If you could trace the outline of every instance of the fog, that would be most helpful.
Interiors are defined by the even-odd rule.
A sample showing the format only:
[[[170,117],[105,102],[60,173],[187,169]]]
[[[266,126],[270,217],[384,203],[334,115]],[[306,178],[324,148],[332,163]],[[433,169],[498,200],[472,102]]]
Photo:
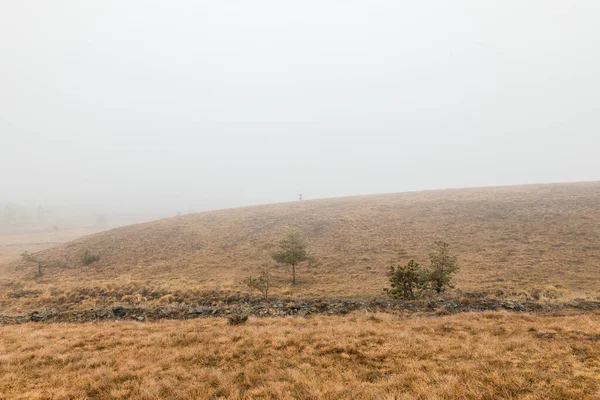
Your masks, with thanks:
[[[125,1],[39,1],[4,1],[0,7],[0,205],[10,201],[37,207],[78,207],[129,212],[184,213],[226,207],[297,200],[300,192],[305,199],[443,188],[592,180],[600,180],[600,26],[600,1],[439,1],[417,2],[383,1]]]

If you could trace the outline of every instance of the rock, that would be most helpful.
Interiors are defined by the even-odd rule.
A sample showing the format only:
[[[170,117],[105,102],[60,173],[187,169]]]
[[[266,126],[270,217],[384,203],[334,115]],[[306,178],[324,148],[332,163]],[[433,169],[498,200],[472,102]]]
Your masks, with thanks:
[[[113,315],[117,317],[122,317],[126,315],[126,311],[123,307],[119,306],[115,307],[113,307],[112,310]]]
[[[38,322],[43,321],[45,317],[41,314],[37,312],[33,312],[32,314],[31,312],[29,319],[33,322]]]
[[[518,311],[523,311],[525,310],[525,306],[523,304],[519,303],[518,303],[507,302],[502,304],[502,307],[507,310]]]
[[[140,322],[144,321],[145,319],[145,317],[141,316],[137,316],[135,319]]]
[[[450,312],[455,310],[459,308],[459,305],[456,303],[452,301],[445,303],[440,307],[442,310]]]

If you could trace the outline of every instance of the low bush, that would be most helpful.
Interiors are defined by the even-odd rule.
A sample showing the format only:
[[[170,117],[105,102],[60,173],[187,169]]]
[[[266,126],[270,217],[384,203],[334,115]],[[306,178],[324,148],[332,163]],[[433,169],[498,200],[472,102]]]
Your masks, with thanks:
[[[231,325],[241,325],[246,323],[249,317],[247,313],[242,311],[243,310],[236,310],[228,316],[228,324]]]
[[[90,250],[86,250],[83,256],[83,263],[84,265],[88,265],[99,260],[100,258],[100,254],[91,252]]]
[[[412,259],[405,265],[391,266],[388,275],[391,288],[384,289],[389,295],[395,298],[407,300],[413,299],[427,293],[435,293],[440,294],[444,292],[446,288],[453,288],[452,278],[459,268],[457,261],[457,257],[449,251],[449,244],[439,241],[435,243],[435,250],[430,253],[430,263],[429,267],[425,269],[421,267],[419,263]]]
[[[426,283],[424,273],[420,266],[421,265],[412,258],[406,265],[391,266],[388,275],[391,288],[383,289],[392,297],[406,300],[413,299],[418,296],[420,291],[424,288]]]
[[[265,300],[269,298],[268,297],[269,291],[272,286],[273,277],[272,274],[272,268],[270,264],[265,264],[260,268],[258,277],[250,277],[245,280],[245,283],[250,289],[255,290],[260,292]]]

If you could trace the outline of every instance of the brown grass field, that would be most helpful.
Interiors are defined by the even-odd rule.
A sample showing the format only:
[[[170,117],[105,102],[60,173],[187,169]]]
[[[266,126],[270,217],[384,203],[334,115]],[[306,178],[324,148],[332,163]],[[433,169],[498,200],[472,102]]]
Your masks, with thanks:
[[[598,314],[552,317],[498,313],[478,313],[428,319],[403,319],[393,315],[357,313],[346,317],[252,319],[244,326],[228,326],[225,320],[218,318],[189,321],[168,321],[149,324],[130,322],[87,324],[20,325],[0,328],[0,399],[239,399],[248,398],[283,399],[530,399],[600,399],[600,320]]]
[[[412,256],[425,264],[434,240],[445,240],[458,255],[461,269],[456,278],[457,288],[462,291],[511,296],[525,296],[542,288],[548,288],[566,298],[598,296],[600,286],[600,182],[582,183],[435,191],[308,201],[208,212],[124,227],[95,234],[39,252],[45,275],[35,278],[36,266],[17,262],[0,264],[0,306],[18,308],[32,302],[31,296],[19,300],[18,292],[37,293],[39,298],[58,295],[86,298],[89,289],[99,290],[109,288],[117,300],[123,295],[138,297],[143,290],[188,292],[193,296],[202,291],[244,291],[243,278],[254,274],[261,263],[268,261],[278,239],[291,230],[301,232],[315,261],[298,267],[299,284],[291,287],[287,268],[278,269],[273,295],[294,298],[379,296],[387,283],[385,274],[392,262],[407,262]],[[100,253],[100,260],[88,266],[81,264],[86,249]],[[11,301],[3,301],[9,292]]]
[[[97,230],[86,228],[76,228],[57,232],[51,231],[30,233],[8,234],[0,234],[0,264],[20,259],[20,254],[25,251],[32,252],[38,252],[60,244],[68,242],[83,236],[98,232]]]
[[[51,241],[29,235],[0,237],[0,316],[26,315],[31,311],[58,310],[76,312],[121,306],[177,309],[207,296],[246,293],[243,278],[256,274],[257,267],[268,260],[277,240],[291,230],[302,234],[314,259],[298,267],[298,284],[292,287],[288,270],[278,268],[273,296],[283,301],[321,299],[382,299],[388,265],[415,257],[425,263],[434,240],[445,240],[458,256],[461,268],[450,296],[566,304],[583,299],[596,305],[588,311],[546,308],[537,313],[471,312],[448,316],[439,310],[425,313],[397,311],[376,314],[358,310],[347,316],[320,316],[285,318],[252,318],[243,326],[229,326],[226,319],[163,320],[155,322],[34,323],[0,326],[0,399],[240,399],[244,398],[375,399],[600,399],[600,274],[600,182],[435,191],[307,201],[194,214],[105,231],[54,246]],[[42,263],[43,276],[36,276],[36,265],[22,262],[18,256],[23,250],[33,251]],[[86,249],[99,254],[101,259],[87,266],[81,260]]]

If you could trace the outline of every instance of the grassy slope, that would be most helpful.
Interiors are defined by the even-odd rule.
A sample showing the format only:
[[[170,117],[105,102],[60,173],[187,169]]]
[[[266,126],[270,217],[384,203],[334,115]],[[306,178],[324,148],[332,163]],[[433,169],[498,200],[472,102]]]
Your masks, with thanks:
[[[318,200],[217,211],[179,217],[121,228],[88,236],[39,253],[46,266],[43,279],[32,280],[31,276],[34,266],[19,268],[15,264],[0,266],[0,278],[7,282],[44,287],[65,287],[117,283],[121,285],[129,283],[175,289],[188,288],[201,289],[234,288],[261,263],[267,261],[276,241],[290,230],[297,230],[306,237],[310,250],[318,260],[317,267],[299,266],[299,285],[290,287],[286,268],[279,270],[279,294],[297,296],[356,296],[380,294],[386,283],[385,273],[391,262],[415,257],[424,262],[433,242],[439,239],[449,242],[459,257],[462,268],[457,277],[458,288],[468,291],[528,290],[536,285],[559,285],[575,293],[597,293],[600,274],[600,182],[589,183],[450,190]],[[82,266],[81,257],[87,248],[101,253],[101,260],[89,266]]]
[[[351,316],[272,319],[251,318],[247,325],[230,328],[222,318],[147,323],[117,322],[75,324],[29,324],[0,327],[0,399],[107,398],[209,398],[538,399],[600,399],[599,328],[597,311],[579,315],[553,316],[500,313],[470,313],[438,318],[417,318],[413,315],[355,313]],[[107,288],[133,287],[129,294],[145,287],[200,290],[234,286],[260,262],[266,261],[276,239],[292,228],[303,232],[319,261],[319,268],[300,267],[300,284],[293,288],[284,283],[289,276],[281,269],[279,293],[293,296],[380,295],[389,262],[414,256],[424,260],[432,242],[438,238],[451,242],[463,265],[457,280],[463,290],[519,291],[541,284],[562,285],[575,296],[584,291],[597,295],[600,272],[600,183],[458,190],[324,200],[205,213],[127,227],[82,238],[39,254],[45,261],[45,276],[33,279],[34,266],[0,265],[0,311],[24,309],[65,300],[65,306],[92,307],[94,298],[105,298]],[[82,267],[80,257],[87,248],[101,252],[101,262]],[[39,294],[16,299],[11,294],[27,295],[28,290]]]
[[[67,242],[83,236],[98,232],[98,229],[90,228],[74,228],[58,232],[50,231],[27,233],[0,234],[0,264],[20,258],[20,254],[26,251],[33,253],[41,251],[59,244]]]

